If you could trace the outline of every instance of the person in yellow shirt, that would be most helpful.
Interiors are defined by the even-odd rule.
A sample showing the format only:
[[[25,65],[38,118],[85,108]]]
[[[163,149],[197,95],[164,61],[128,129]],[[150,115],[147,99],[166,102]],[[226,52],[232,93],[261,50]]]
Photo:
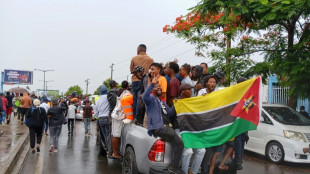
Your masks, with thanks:
[[[155,62],[151,64],[150,69],[150,77],[148,81],[148,84],[150,84],[151,80],[158,75],[159,75],[163,68],[161,64],[159,63],[155,63]],[[160,77],[158,79],[159,84],[161,87],[162,89],[162,93],[161,98],[164,102],[166,100],[167,86],[167,81],[165,77],[160,75]]]

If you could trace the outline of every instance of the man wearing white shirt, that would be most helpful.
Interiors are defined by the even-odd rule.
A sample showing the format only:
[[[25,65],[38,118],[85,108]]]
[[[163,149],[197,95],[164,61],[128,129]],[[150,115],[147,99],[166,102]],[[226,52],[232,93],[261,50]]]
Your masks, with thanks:
[[[110,113],[109,109],[110,107],[109,102],[107,96],[108,89],[107,88],[105,85],[101,85],[99,90],[100,94],[100,96],[96,102],[95,105],[94,112],[95,110],[95,115],[98,116],[98,124],[100,128],[102,135],[104,136],[105,144],[108,150],[110,156],[112,153],[111,136],[111,132],[109,120],[109,113]]]
[[[74,124],[75,118],[77,111],[77,110],[76,106],[75,106],[73,101],[70,101],[70,105],[68,107],[68,114],[67,112],[68,120],[68,135],[73,134]]]
[[[47,114],[47,112],[50,107],[50,105],[48,103],[48,99],[46,98],[44,98],[42,104],[40,104],[40,107],[44,108],[46,112]],[[49,134],[47,133],[48,127],[48,119],[46,119],[44,123],[44,127],[43,131],[44,129],[44,134],[47,135]]]

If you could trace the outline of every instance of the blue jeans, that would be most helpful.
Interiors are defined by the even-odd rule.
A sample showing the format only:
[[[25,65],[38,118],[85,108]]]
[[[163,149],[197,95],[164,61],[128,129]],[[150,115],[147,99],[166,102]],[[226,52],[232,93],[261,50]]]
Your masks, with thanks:
[[[42,133],[43,131],[47,132],[48,128],[48,119],[47,118],[44,122],[43,129]]]
[[[85,132],[85,134],[89,133],[87,132],[90,131],[90,118],[84,118],[84,122]]]
[[[2,124],[2,122],[5,122],[6,115],[6,111],[2,111],[2,114],[0,116],[0,124]]]
[[[108,154],[112,154],[112,148],[111,139],[111,135],[110,122],[108,118],[108,116],[104,117],[99,117],[99,120],[98,121],[102,137],[102,138],[104,141],[105,145],[108,150]]]
[[[58,125],[60,126],[50,126],[50,144],[55,146],[53,147],[56,149],[58,149],[58,142],[62,127],[62,125]]]
[[[242,162],[242,158],[244,153],[245,137],[246,135],[243,133],[235,137],[234,144],[235,142],[235,155],[234,162],[237,164],[241,164]]]
[[[201,148],[197,149],[187,148],[189,149],[185,149],[182,155],[182,170],[186,173],[188,173],[188,169],[191,159],[191,157],[193,157],[192,164],[190,169],[192,173],[197,174],[201,164],[204,157],[205,152],[206,152],[205,148]]]
[[[142,81],[134,81],[136,82],[132,82],[132,86],[131,89],[132,87],[133,101],[134,101],[133,104],[134,119],[136,120],[137,118],[137,116],[139,112],[138,107],[139,95],[141,94],[142,86]]]

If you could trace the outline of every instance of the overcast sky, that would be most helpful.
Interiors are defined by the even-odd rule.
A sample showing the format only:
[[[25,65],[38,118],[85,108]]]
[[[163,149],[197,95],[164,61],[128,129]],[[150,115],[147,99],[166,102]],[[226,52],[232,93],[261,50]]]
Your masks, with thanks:
[[[131,58],[136,55],[137,46],[142,43],[146,44],[148,48],[147,53],[157,62],[166,62],[175,58],[179,59],[180,64],[187,63],[194,65],[204,62],[210,63],[210,59],[196,57],[194,46],[181,39],[163,32],[162,28],[167,24],[173,24],[178,16],[186,14],[188,9],[196,4],[197,0],[121,0],[117,1],[97,0],[0,0],[0,70],[9,69],[23,70],[46,69],[54,69],[55,71],[46,73],[46,81],[54,81],[47,84],[49,89],[56,89],[65,92],[71,85],[80,85],[85,93],[86,87],[85,79],[90,78],[89,93],[93,93],[101,83],[111,75],[109,66],[114,63],[113,79],[120,83],[130,74],[129,67]],[[28,86],[33,90],[43,89],[43,72],[34,71],[33,85]],[[5,85],[3,90],[7,90],[15,86]]]

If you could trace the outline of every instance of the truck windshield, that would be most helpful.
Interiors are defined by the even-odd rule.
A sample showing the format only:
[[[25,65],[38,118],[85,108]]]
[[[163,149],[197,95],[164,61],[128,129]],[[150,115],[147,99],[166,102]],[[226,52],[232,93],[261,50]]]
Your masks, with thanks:
[[[266,112],[274,119],[279,122],[286,125],[295,125],[306,126],[310,126],[310,120],[304,117],[304,116],[290,108],[286,107],[263,107]]]

